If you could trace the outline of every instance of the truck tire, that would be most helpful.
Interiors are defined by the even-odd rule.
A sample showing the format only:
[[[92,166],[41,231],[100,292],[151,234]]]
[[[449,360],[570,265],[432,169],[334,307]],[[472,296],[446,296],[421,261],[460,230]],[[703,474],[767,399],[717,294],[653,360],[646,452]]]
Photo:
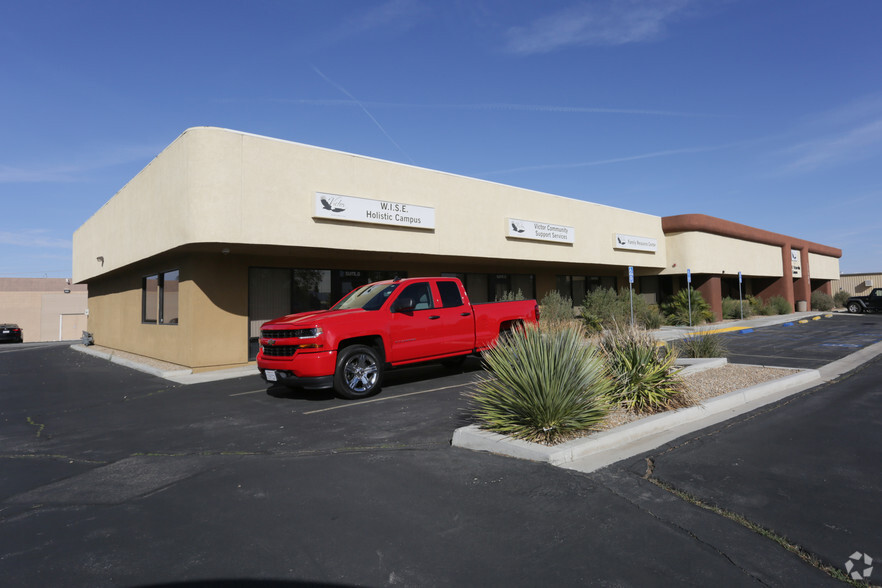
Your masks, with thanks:
[[[341,396],[348,399],[355,399],[364,398],[379,392],[383,374],[383,363],[378,352],[374,348],[364,345],[351,345],[339,353],[334,378],[334,389]]]
[[[851,313],[856,314],[860,314],[863,310],[863,308],[861,304],[857,302],[852,302],[848,304],[848,311]]]

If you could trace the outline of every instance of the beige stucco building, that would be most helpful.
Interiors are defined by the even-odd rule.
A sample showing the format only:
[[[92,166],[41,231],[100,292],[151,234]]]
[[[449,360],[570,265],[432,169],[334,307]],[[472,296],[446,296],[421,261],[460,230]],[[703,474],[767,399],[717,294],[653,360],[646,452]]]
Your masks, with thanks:
[[[578,301],[593,287],[627,287],[632,266],[637,291],[654,300],[685,286],[686,272],[718,312],[721,297],[737,290],[737,274],[742,271],[744,294],[783,295],[792,302],[807,300],[814,289],[830,292],[830,281],[839,278],[838,249],[701,215],[660,217],[377,159],[223,129],[202,127],[186,130],[74,233],[74,280],[89,286],[89,328],[98,344],[203,370],[248,363],[255,356],[258,330],[261,322],[294,311],[326,307],[353,287],[374,279],[393,276],[456,275],[463,279],[473,301],[492,300],[503,292],[519,290],[538,299],[554,288]]]
[[[79,339],[87,326],[87,287],[83,285],[71,285],[70,280],[62,278],[0,278],[0,324],[13,323],[22,328],[24,342],[65,341]]]

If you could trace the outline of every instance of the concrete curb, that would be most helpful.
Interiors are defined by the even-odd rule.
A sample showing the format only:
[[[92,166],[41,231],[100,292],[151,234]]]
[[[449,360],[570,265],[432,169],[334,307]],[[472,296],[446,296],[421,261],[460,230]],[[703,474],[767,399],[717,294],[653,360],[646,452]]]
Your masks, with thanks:
[[[187,369],[179,370],[167,371],[117,356],[112,353],[107,353],[95,350],[81,344],[73,344],[70,348],[81,353],[109,361],[116,364],[152,375],[164,378],[169,378],[191,374],[191,370]]]
[[[483,430],[474,425],[460,428],[454,431],[452,446],[480,451],[484,451],[524,459],[543,462],[558,466],[599,453],[630,444],[637,440],[664,432],[673,428],[696,423],[712,416],[728,412],[751,402],[755,408],[803,390],[810,384],[820,383],[821,377],[819,370],[803,370],[796,374],[729,393],[709,400],[701,405],[653,415],[589,437],[575,440],[553,447],[510,438]],[[621,459],[630,456],[621,454]]]
[[[259,375],[259,371],[256,366],[249,366],[197,373],[193,373],[191,369],[169,370],[164,370],[135,361],[117,356],[112,353],[102,352],[80,344],[73,344],[70,348],[85,354],[112,362],[125,367],[165,379],[179,384],[186,385],[218,381],[235,378]]]

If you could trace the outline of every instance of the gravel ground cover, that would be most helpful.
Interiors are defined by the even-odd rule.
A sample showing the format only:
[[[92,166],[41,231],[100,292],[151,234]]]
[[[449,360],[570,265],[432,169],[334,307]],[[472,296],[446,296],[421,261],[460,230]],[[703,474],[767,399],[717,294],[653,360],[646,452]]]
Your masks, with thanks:
[[[707,370],[690,375],[684,376],[685,396],[689,405],[695,405],[715,397],[731,392],[797,373],[799,370],[783,368],[776,368],[736,364],[728,364],[722,367]],[[639,415],[631,413],[622,408],[614,408],[598,429],[599,431],[608,430],[644,417],[649,415]]]

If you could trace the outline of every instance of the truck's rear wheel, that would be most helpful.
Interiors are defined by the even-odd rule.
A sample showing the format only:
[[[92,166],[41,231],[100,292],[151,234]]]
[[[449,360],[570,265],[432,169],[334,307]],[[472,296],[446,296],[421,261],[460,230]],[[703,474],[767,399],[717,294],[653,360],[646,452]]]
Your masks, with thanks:
[[[863,311],[862,307],[859,303],[855,302],[853,302],[848,305],[848,310],[850,313],[859,314]]]
[[[334,379],[334,388],[337,393],[344,398],[353,399],[363,398],[377,393],[380,389],[383,372],[383,364],[378,353],[374,348],[364,345],[351,345],[340,352],[338,358]]]

